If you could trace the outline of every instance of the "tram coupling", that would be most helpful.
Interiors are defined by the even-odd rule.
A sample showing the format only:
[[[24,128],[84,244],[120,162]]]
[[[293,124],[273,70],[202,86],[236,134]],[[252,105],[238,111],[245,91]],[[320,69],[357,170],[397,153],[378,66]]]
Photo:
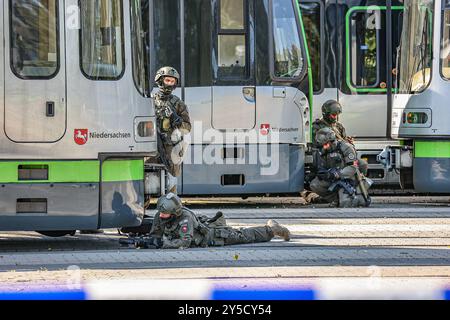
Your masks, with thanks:
[[[412,168],[413,164],[413,148],[410,146],[387,146],[381,153],[377,155],[377,162],[381,163],[388,171],[397,170],[408,168]]]

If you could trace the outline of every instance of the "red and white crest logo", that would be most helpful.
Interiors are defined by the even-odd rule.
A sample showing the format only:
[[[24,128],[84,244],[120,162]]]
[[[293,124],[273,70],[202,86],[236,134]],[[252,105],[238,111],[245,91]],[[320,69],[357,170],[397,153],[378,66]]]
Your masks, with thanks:
[[[80,145],[84,145],[87,143],[88,139],[88,129],[75,129],[74,132],[74,140],[76,144]]]
[[[269,125],[271,124],[261,124],[261,128],[260,131],[261,135],[265,135],[263,136],[269,135],[271,126]]]

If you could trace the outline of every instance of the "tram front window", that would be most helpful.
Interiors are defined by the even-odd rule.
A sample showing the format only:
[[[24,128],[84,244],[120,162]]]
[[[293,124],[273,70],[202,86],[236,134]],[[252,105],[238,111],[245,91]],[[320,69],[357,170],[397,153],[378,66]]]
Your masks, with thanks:
[[[441,52],[441,71],[442,77],[446,79],[446,80],[450,80],[450,1],[446,1],[445,8],[443,20],[443,28]]]
[[[402,94],[408,94],[419,93],[426,89],[431,80],[432,52],[432,44],[433,32],[432,28],[433,20],[433,16],[434,0],[424,0],[414,1],[405,1],[403,32],[400,48],[400,52],[398,64],[399,75],[398,80],[398,92]]]
[[[151,84],[149,80],[150,54],[149,53],[150,49],[149,18],[149,0],[142,0],[138,1],[130,1],[131,23],[131,38],[132,54],[133,76],[136,87],[143,97],[150,97],[151,89]]]
[[[295,16],[295,12],[291,1],[287,0],[273,0],[273,25],[274,57],[274,76],[277,78],[296,78],[301,75],[303,68],[303,59],[300,41],[300,36]]]

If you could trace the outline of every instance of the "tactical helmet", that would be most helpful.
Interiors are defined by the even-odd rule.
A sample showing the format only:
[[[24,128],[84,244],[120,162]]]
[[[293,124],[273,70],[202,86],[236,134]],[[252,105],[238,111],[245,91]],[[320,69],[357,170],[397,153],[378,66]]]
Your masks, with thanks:
[[[155,78],[155,81],[160,89],[163,93],[168,94],[172,93],[180,82],[180,75],[176,69],[172,67],[163,67],[157,71]],[[176,84],[173,86],[171,86],[164,84],[164,78],[166,77],[172,77],[176,79]]]
[[[168,193],[168,194],[159,198],[157,204],[157,209],[158,213],[166,213],[177,216],[177,217],[181,216],[182,212],[182,202],[180,198],[178,196],[173,193]]]
[[[336,136],[334,132],[331,128],[326,127],[321,129],[316,133],[316,137],[315,137],[317,144],[322,145],[323,145],[329,142],[333,142],[336,141]]]
[[[337,119],[329,116],[334,114],[338,115],[342,113],[342,107],[340,103],[338,101],[334,100],[327,100],[322,106],[322,114],[323,116],[328,122],[333,123],[337,121]]]

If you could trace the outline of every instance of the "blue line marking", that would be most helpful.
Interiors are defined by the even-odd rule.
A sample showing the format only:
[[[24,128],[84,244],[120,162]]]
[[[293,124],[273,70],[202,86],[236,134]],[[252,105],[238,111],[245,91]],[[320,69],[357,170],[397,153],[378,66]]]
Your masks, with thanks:
[[[315,300],[316,296],[314,290],[225,290],[217,289],[212,292],[212,300]]]
[[[16,300],[27,301],[32,301],[53,300],[86,300],[87,296],[84,291],[57,292],[47,292],[43,291],[41,292],[0,292],[0,301],[12,301]]]

